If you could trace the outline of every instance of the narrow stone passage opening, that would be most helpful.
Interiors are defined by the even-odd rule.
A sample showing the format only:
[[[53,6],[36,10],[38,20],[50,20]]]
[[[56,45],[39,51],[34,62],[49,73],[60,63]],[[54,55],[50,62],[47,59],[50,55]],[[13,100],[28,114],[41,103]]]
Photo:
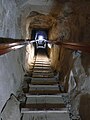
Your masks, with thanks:
[[[22,106],[21,107],[21,113],[23,113],[23,115],[22,120],[35,120],[39,119],[40,120],[42,118],[44,120],[51,120],[49,119],[56,120],[54,119],[61,120],[70,120],[70,118],[69,114],[68,109],[65,104],[62,96],[66,94],[67,93],[62,93],[60,87],[58,79],[58,76],[55,76],[54,73],[53,68],[52,70],[50,63],[51,65],[51,61],[47,56],[45,49],[39,49],[35,58],[34,62],[31,64],[33,65],[32,72],[32,76],[27,75],[28,79],[27,78],[29,89],[28,87],[28,92],[24,93],[26,94],[26,103]]]
[[[19,120],[23,119],[32,120],[65,120],[69,119],[72,120],[90,120],[90,58],[90,0],[0,0],[0,113],[0,120]]]

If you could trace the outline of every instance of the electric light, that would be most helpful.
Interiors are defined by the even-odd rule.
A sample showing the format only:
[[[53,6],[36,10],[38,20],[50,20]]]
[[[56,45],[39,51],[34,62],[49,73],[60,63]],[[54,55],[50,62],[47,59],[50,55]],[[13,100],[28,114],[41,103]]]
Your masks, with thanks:
[[[48,46],[51,50],[52,45],[53,44],[48,43]]]
[[[38,38],[38,40],[43,40],[44,39],[42,35],[39,35]]]

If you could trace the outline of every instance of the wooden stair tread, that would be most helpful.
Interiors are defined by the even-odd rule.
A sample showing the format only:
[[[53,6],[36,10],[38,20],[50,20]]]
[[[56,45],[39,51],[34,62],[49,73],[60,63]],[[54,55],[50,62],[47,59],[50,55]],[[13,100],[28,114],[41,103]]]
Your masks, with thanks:
[[[32,94],[51,94],[49,95],[55,94],[59,94],[61,92],[58,90],[30,90],[29,93]]]
[[[48,75],[32,75],[33,78],[39,78],[37,77],[42,78],[44,77],[45,78],[52,78],[54,76],[50,75],[52,76]]]
[[[65,108],[65,105],[63,104],[58,103],[60,104],[53,104],[47,103],[46,105],[45,103],[43,104],[44,103],[40,104],[35,103],[37,104],[27,104],[22,108],[29,108],[31,110],[36,110],[34,109],[41,110],[50,110],[55,109],[53,110],[57,109],[56,110],[63,108]]]
[[[34,81],[32,82],[31,80],[31,84],[34,85],[54,85],[58,83],[55,81],[41,81],[43,82]]]

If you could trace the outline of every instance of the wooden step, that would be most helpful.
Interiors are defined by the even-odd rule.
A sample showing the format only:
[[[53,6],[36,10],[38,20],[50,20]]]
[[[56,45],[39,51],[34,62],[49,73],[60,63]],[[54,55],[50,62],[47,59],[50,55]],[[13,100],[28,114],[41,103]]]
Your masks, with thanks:
[[[39,68],[37,69],[41,68],[46,69],[51,69],[51,67],[49,66],[42,66],[44,65],[40,66],[35,65],[34,68]]]
[[[36,71],[42,72],[45,71],[50,72],[48,71],[53,72],[52,69],[42,68],[33,68],[33,72]]]
[[[30,88],[28,89],[33,90],[59,90],[58,84],[56,85],[35,85],[29,84],[29,86]]]
[[[38,94],[39,95],[51,95],[58,94],[62,93],[58,90],[29,90],[29,94],[33,95],[31,94],[36,95]]]
[[[33,70],[33,73],[41,73],[39,74],[43,73],[48,74],[46,73],[50,74],[48,73],[53,73],[53,71],[45,70],[41,71],[43,70]]]
[[[22,108],[21,109],[21,113],[34,113],[32,114],[38,113],[36,114],[41,113],[60,113],[58,114],[63,113],[69,113],[67,109],[68,108],[59,108],[59,110],[44,110],[46,109],[42,110],[38,110],[36,109],[32,110],[29,108],[24,108],[26,107]],[[67,120],[66,118],[65,120]],[[59,119],[60,119],[60,118],[59,117]],[[61,118],[61,120],[62,120],[62,119]],[[69,118],[69,120],[70,120],[70,119]]]
[[[47,73],[49,72],[34,72],[31,74],[36,75],[47,75],[54,76],[54,73],[52,72]]]
[[[43,78],[45,77],[41,78],[37,77],[39,78],[33,78],[32,76],[31,80],[34,81],[56,81],[54,77],[50,78]]]
[[[32,111],[37,110],[58,110],[62,108],[65,108],[65,105],[63,104],[59,104],[61,103],[57,104],[50,104],[52,103],[48,104],[50,103],[43,104],[45,103],[39,104],[35,103],[37,104],[31,104],[29,103],[27,104],[22,108],[26,108],[27,109],[28,108],[30,110],[34,110]]]
[[[63,108],[59,110],[43,110],[39,111],[41,110],[37,111],[39,110],[33,111],[32,111],[28,109],[23,108],[22,110],[21,108],[21,113],[25,113],[23,116],[23,120],[70,120],[68,111],[66,110],[68,109]]]
[[[35,75],[34,73],[32,76],[34,78],[44,78],[42,77],[47,78],[51,78],[55,76],[51,75],[38,74]]]
[[[27,99],[26,103],[29,104],[29,103],[32,104],[37,104],[35,103],[39,104],[42,103],[45,104],[43,103],[47,104],[46,103],[52,104],[56,104],[56,103],[60,104],[64,104],[64,102],[62,96],[58,95],[32,95],[26,94]]]
[[[51,69],[51,67],[49,66],[42,66],[44,65],[40,66],[36,66],[36,65],[33,67],[38,69],[40,68],[44,69],[42,68],[47,69]]]
[[[44,78],[42,77],[47,78],[51,78],[55,76],[52,74],[32,74],[32,77],[35,78],[41,78],[39,77]]]
[[[62,98],[62,95],[67,95],[67,93],[62,93],[55,95],[31,95],[27,93],[26,96],[26,97],[37,98],[43,98],[41,97],[46,98]]]
[[[50,64],[40,63],[36,63],[32,66],[39,67],[50,67],[51,69],[51,65]]]
[[[50,67],[51,68],[50,64],[34,64],[35,67]]]
[[[50,62],[43,61],[39,62],[41,61],[36,61],[35,64],[39,64],[50,65]]]
[[[36,63],[32,65],[35,66],[40,66],[43,67],[41,66],[51,67],[50,64],[40,63]]]
[[[32,83],[30,84],[35,85],[53,85],[57,84],[57,81],[49,81],[51,80],[48,81],[44,80],[46,81],[36,80],[38,81],[34,80],[30,82]]]
[[[34,64],[37,65],[43,64],[44,65],[50,65],[50,62],[37,62],[37,61],[34,63],[31,64],[34,65]]]

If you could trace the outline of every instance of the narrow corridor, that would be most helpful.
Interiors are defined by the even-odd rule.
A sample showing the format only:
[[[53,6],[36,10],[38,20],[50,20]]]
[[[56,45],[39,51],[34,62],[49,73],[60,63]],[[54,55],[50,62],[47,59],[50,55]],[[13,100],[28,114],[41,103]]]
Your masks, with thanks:
[[[34,61],[34,63],[32,63],[33,67],[32,70],[32,74],[31,81],[29,83],[29,91],[30,92],[26,93],[26,104],[21,109],[21,113],[25,113],[23,115],[23,119],[21,120],[42,120],[70,120],[69,115],[68,109],[66,107],[64,103],[62,95],[64,94],[62,93],[61,95],[61,93],[58,82],[58,78],[54,76],[54,73],[50,65],[50,59],[45,55],[38,53]],[[43,49],[42,50],[44,53]],[[28,77],[29,79],[29,76]]]
[[[90,120],[90,0],[0,0],[0,120]]]

